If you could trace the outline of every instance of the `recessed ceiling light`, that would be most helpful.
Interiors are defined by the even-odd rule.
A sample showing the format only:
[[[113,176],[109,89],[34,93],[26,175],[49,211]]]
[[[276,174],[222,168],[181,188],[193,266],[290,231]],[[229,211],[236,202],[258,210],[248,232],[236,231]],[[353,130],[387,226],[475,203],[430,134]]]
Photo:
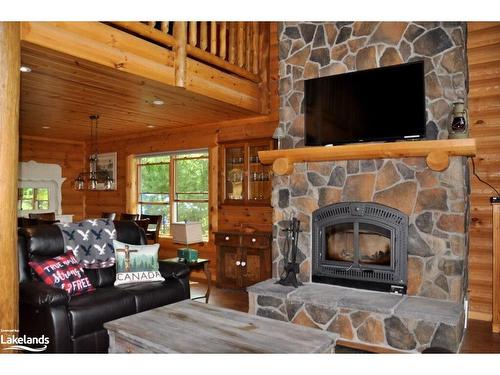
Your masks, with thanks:
[[[155,128],[155,125],[147,125],[148,128]]]
[[[32,71],[32,69],[30,67],[26,66],[25,67],[24,65],[20,67],[20,71],[24,73],[28,73]]]
[[[159,106],[163,105],[164,103],[164,101],[160,99],[156,99],[152,101],[153,104]]]
[[[42,129],[50,129],[50,127],[48,126],[42,126]]]

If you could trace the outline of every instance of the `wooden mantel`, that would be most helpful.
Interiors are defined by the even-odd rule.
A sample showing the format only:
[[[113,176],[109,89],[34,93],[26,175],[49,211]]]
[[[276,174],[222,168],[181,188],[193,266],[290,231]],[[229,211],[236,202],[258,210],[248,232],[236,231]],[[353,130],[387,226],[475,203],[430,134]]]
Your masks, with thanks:
[[[294,163],[342,160],[394,158],[411,157],[425,157],[429,168],[436,171],[443,171],[449,166],[449,156],[475,156],[477,151],[475,138],[466,139],[442,140],[414,141],[407,141],[388,143],[372,143],[317,147],[308,147],[267,151],[259,151],[258,155],[262,163],[266,165],[273,163],[273,172],[278,175],[287,175],[293,173]]]

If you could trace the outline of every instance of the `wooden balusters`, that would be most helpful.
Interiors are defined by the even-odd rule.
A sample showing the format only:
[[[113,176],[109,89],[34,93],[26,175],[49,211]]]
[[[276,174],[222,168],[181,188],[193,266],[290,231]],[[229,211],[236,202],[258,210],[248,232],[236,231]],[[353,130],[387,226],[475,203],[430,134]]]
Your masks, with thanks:
[[[234,65],[236,58],[236,23],[232,22],[229,25],[229,62]]]
[[[264,94],[268,92],[269,78],[268,76],[269,72],[269,47],[270,23],[263,23],[260,25],[259,40],[259,70],[258,68],[261,84],[261,89],[263,94],[261,96],[261,113],[267,113],[269,110],[269,96]]]
[[[196,46],[197,44],[197,22],[195,21],[190,21],[189,24],[189,44],[193,46]]]
[[[237,55],[237,64],[240,68],[244,66],[244,57],[245,43],[244,22],[238,22],[237,33],[238,44]]]
[[[169,30],[169,21],[161,21],[161,31],[165,33],[166,34],[168,34]]]
[[[251,51],[251,47],[252,43],[251,38],[251,34],[252,30],[250,21],[245,23],[246,45],[246,53],[245,64],[245,68],[247,71],[251,71],[251,55],[252,57]]]
[[[205,21],[201,21],[200,24],[200,48],[204,51],[206,51],[208,45],[207,26],[207,22]]]
[[[226,50],[227,26],[225,21],[222,21],[220,25],[219,45],[219,57],[220,57],[225,60],[226,58]]]
[[[213,21],[210,24],[210,53],[217,55],[217,22]]]
[[[254,74],[258,74],[259,70],[259,26],[258,22],[252,22],[252,50],[253,54],[252,61],[252,71]]]
[[[147,40],[156,42],[173,50],[175,54],[174,63],[176,74],[175,82],[182,87],[185,83],[185,66],[187,57],[201,61],[257,83],[262,83],[268,74],[267,68],[269,53],[269,42],[266,36],[269,32],[269,23],[262,22],[241,22],[191,21],[187,22],[179,21],[173,22],[173,36],[169,21],[142,21],[140,22],[109,22],[122,30],[124,29]],[[261,88],[267,85],[265,81]]]
[[[186,79],[186,61],[187,53],[186,49],[187,39],[187,25],[185,21],[178,21],[174,23],[173,31],[176,42],[174,47],[175,57],[174,65],[175,73],[175,85],[181,87],[185,87]]]

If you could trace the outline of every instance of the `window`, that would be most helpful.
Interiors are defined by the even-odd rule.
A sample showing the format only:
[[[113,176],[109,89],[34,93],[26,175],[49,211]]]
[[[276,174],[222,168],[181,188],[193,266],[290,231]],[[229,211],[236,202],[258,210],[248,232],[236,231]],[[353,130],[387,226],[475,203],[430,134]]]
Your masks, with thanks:
[[[18,188],[18,210],[21,211],[47,210],[49,210],[49,191],[48,187],[35,188],[29,187]]]
[[[208,151],[203,151],[184,153],[173,153],[158,155],[143,156],[138,158],[138,211],[142,214],[157,215],[161,214],[163,218],[160,233],[164,235],[170,234],[170,222],[197,221],[201,222],[204,237],[208,237],[209,222],[208,217]]]

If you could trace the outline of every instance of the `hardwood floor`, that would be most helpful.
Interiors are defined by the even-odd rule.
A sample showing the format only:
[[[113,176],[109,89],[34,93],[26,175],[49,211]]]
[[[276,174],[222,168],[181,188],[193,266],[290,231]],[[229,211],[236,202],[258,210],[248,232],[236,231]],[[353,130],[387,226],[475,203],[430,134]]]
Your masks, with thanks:
[[[468,320],[468,326],[462,346],[461,353],[500,353],[500,334],[495,334],[491,332],[490,323],[488,322],[476,320]],[[209,300],[209,304],[236,310],[244,312],[248,312],[248,296],[246,291],[240,290],[220,289],[213,286]],[[198,295],[204,294],[206,290],[206,284],[202,282],[197,282],[191,285],[191,295]]]
[[[474,320],[469,319],[467,330],[462,346],[461,353],[500,353],[500,334],[491,333],[491,323],[486,321]]]
[[[242,290],[220,289],[213,286],[209,298],[209,303],[217,306],[231,309],[244,312],[248,312],[248,295],[246,291]],[[204,295],[206,291],[206,283],[199,281],[191,282],[191,295],[193,296]]]

